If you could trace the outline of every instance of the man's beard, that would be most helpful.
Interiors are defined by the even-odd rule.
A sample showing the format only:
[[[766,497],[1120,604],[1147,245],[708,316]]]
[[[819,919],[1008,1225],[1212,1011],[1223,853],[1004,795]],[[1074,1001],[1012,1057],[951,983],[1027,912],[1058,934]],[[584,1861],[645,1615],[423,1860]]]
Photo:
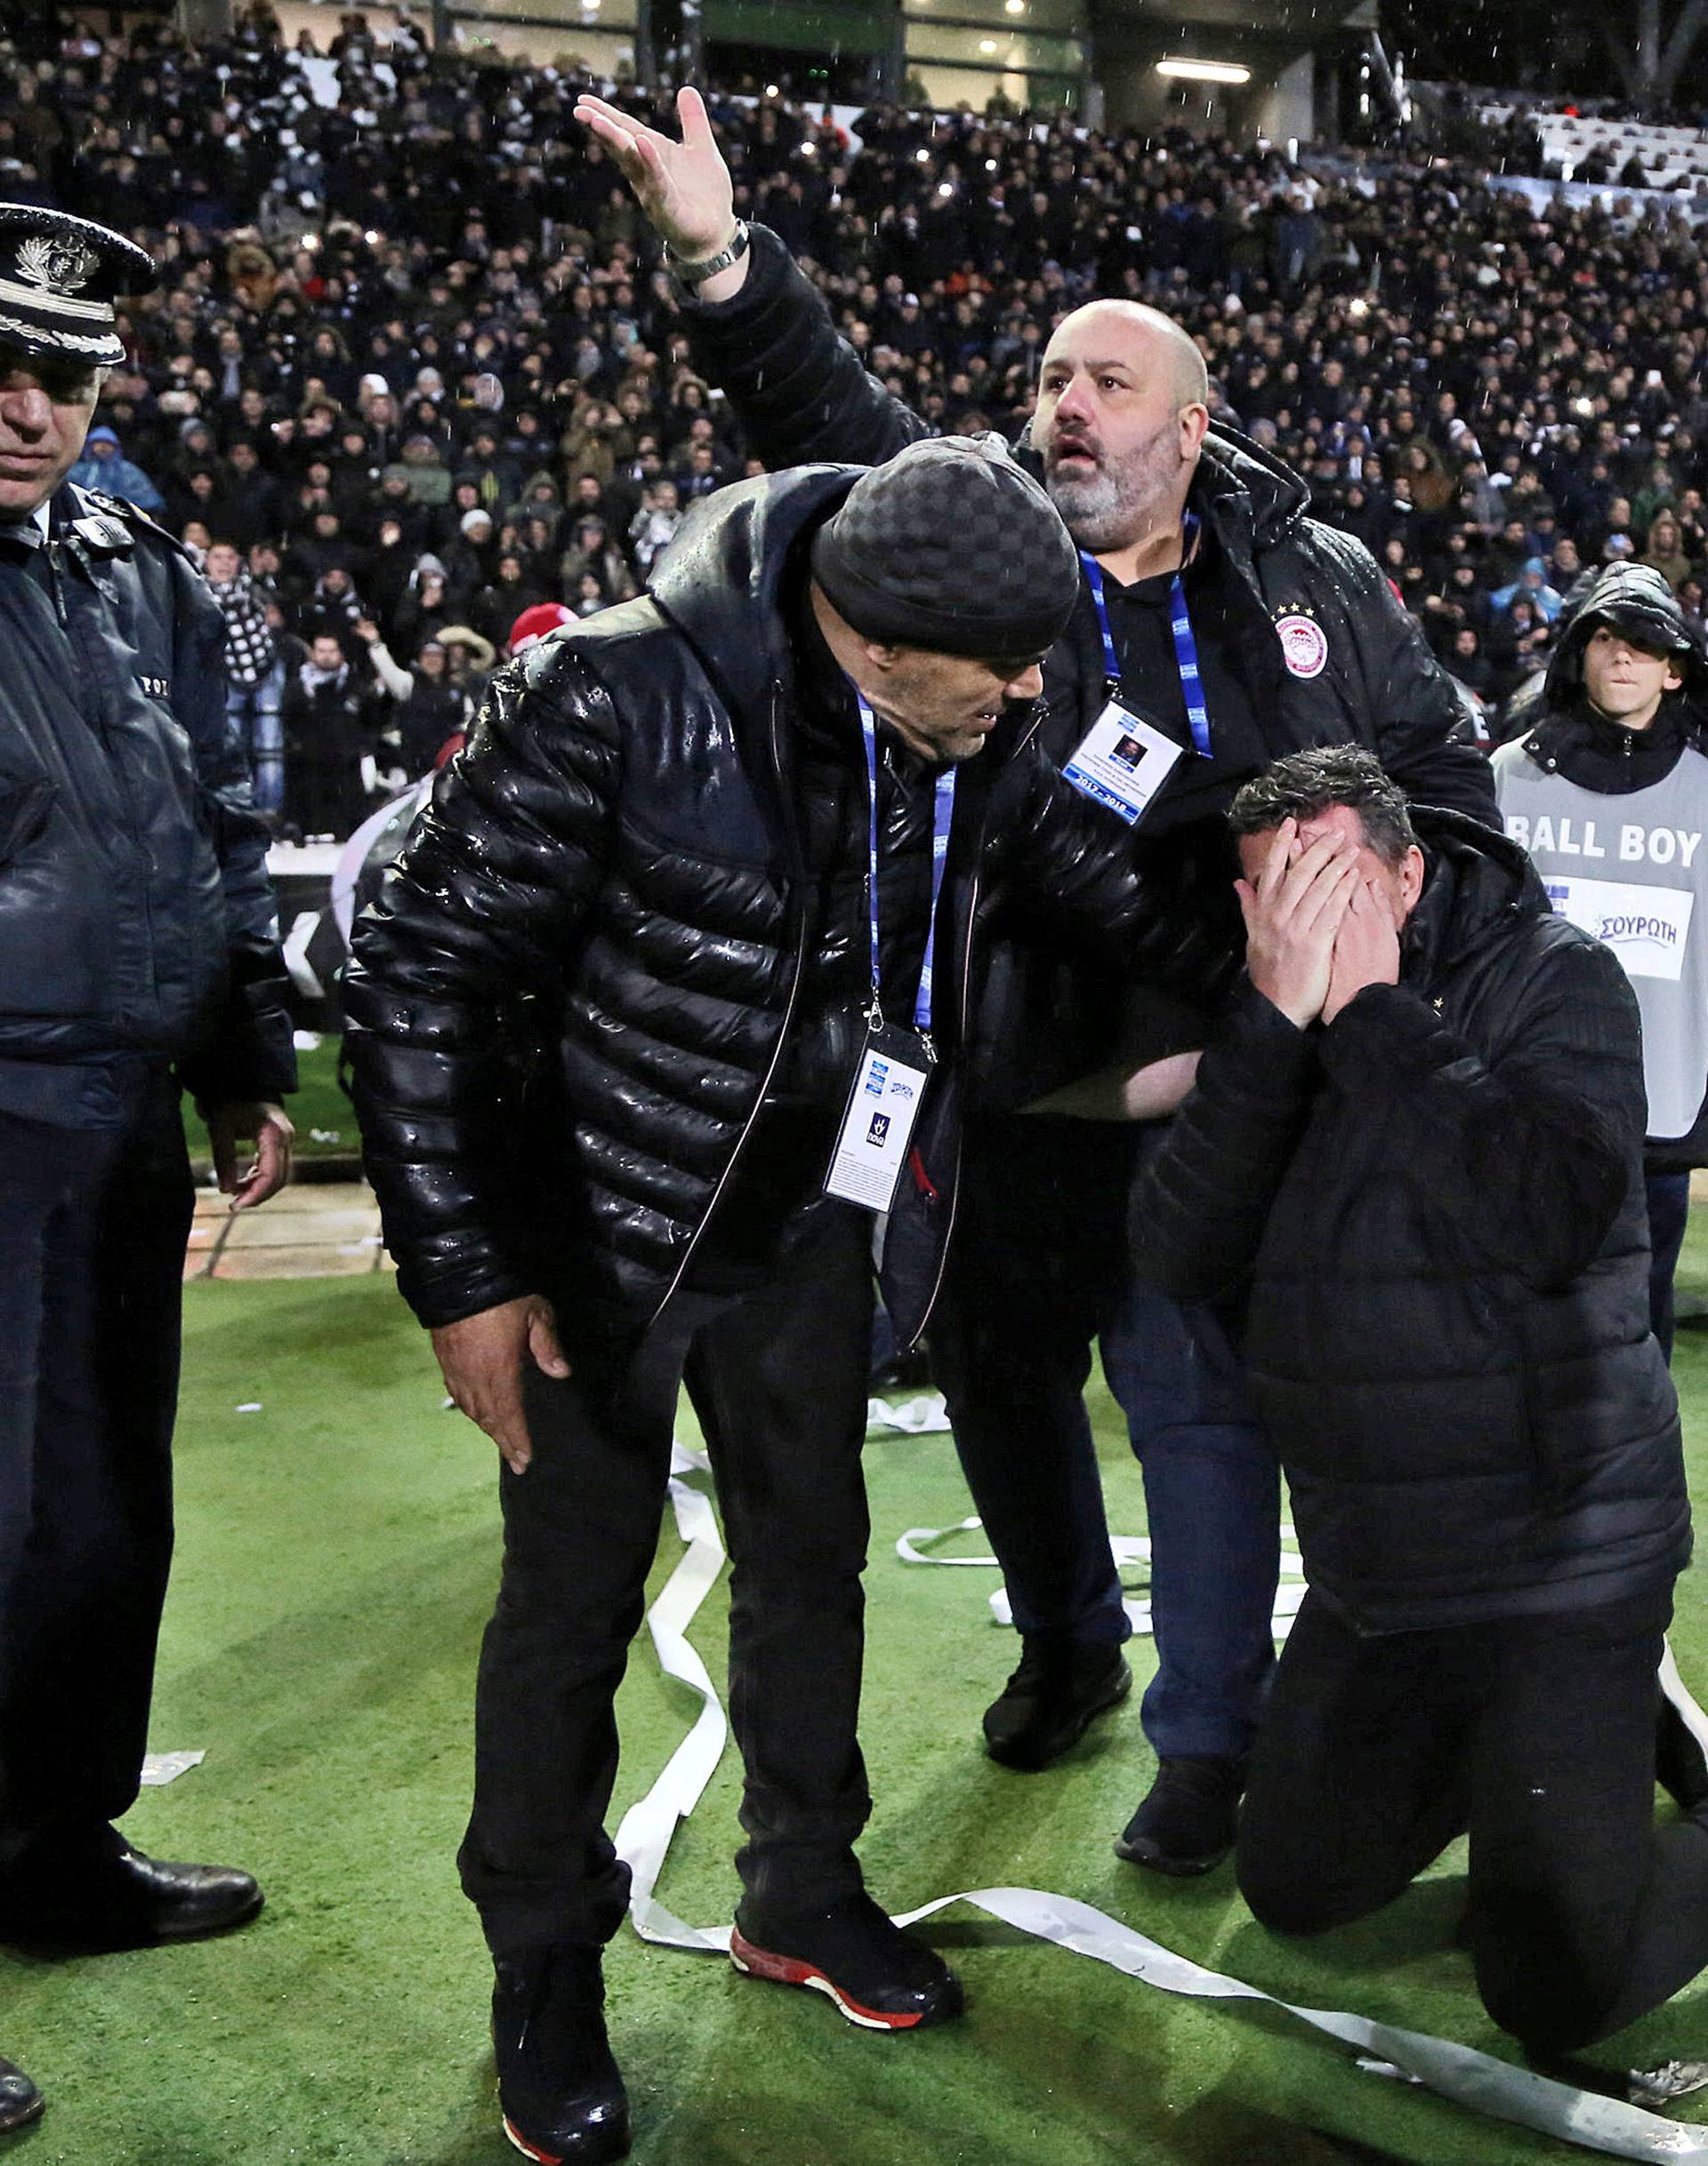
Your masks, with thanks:
[[[1154,523],[1154,513],[1178,481],[1180,462],[1172,440],[1163,436],[1148,445],[1122,470],[1101,463],[1093,472],[1059,470],[1050,456],[1045,456],[1045,487],[1077,547],[1095,553],[1126,548],[1146,537]]]

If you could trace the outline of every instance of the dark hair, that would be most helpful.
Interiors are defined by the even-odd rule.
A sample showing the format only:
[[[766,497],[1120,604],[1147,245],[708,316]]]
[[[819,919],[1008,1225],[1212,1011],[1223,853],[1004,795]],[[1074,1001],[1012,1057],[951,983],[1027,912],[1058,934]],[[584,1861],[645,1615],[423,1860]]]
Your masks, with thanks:
[[[1417,841],[1404,793],[1385,773],[1373,753],[1360,746],[1347,745],[1310,749],[1284,757],[1238,792],[1227,817],[1236,836],[1270,832],[1290,817],[1302,824],[1316,819],[1333,806],[1344,806],[1358,812],[1366,841],[1388,865],[1397,866]]]

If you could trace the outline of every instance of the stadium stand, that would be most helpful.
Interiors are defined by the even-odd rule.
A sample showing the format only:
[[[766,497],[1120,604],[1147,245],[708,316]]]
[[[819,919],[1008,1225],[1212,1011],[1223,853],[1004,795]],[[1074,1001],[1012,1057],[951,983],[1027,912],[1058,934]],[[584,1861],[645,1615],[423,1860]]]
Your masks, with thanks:
[[[52,200],[133,230],[167,259],[164,285],[125,320],[129,360],[108,380],[81,479],[137,498],[204,559],[230,624],[231,698],[283,833],[343,833],[430,764],[463,722],[520,616],[548,601],[585,615],[635,591],[693,500],[748,466],[717,395],[694,376],[647,230],[612,166],[568,117],[582,79],[551,68],[473,67],[346,13],[326,51],[287,50],[264,1],[243,10],[230,44],[196,48],[159,26],[106,38],[67,22],[15,26],[0,47],[0,197]],[[1058,315],[1092,293],[1137,294],[1176,312],[1204,345],[1220,410],[1307,476],[1317,511],[1366,541],[1495,735],[1501,705],[1547,660],[1562,600],[1590,567],[1622,555],[1659,565],[1700,624],[1708,569],[1708,266],[1702,253],[1708,196],[1564,192],[1420,151],[1347,159],[1188,133],[1098,134],[1058,118],[877,109],[858,116],[724,95],[713,103],[746,214],[768,221],[813,269],[840,323],[881,378],[943,428],[1024,429],[1042,350]],[[1692,131],[1487,107],[1491,141],[1520,129],[1573,149],[1604,127],[1650,172],[1708,173],[1708,150]]]
[[[1576,108],[1522,107],[1489,101],[1478,107],[1478,117],[1484,125],[1499,130],[1522,119],[1534,128],[1541,150],[1543,177],[1600,185],[1619,177],[1623,185],[1663,190],[1708,180],[1708,129],[1677,124],[1651,125],[1620,113],[1585,112]]]

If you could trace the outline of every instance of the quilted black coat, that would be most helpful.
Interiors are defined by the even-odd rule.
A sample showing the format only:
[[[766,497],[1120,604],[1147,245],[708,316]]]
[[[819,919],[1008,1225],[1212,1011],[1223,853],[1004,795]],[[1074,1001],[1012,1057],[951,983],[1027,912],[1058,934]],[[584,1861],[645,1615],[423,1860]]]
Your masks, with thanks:
[[[1404,942],[1400,985],[1365,989],[1328,1027],[1301,1031],[1246,985],[1204,1054],[1196,1086],[1133,1198],[1134,1260],[1142,1275],[1182,1300],[1224,1295],[1250,1283],[1245,1373],[1288,1476],[1303,1559],[1312,1584],[1360,1630],[1385,1632],[1594,1606],[1670,1578],[1687,1560],[1690,1528],[1675,1395],[1648,1322],[1647,1218],[1641,1165],[1645,1104],[1637,1003],[1615,957],[1551,909],[1538,877],[1518,846],[1453,816],[1416,814],[1430,868]]]
[[[819,467],[735,486],[694,507],[650,595],[604,612],[529,651],[495,677],[466,750],[448,765],[378,900],[357,925],[345,993],[350,1051],[367,1157],[405,1294],[429,1325],[452,1321],[532,1290],[553,1293],[569,1330],[644,1325],[681,1280],[786,1049],[793,1056],[802,984],[810,970],[805,839],[823,807],[803,801],[802,721],[784,598],[803,567],[806,541],[858,479],[857,469]],[[938,1008],[947,1059],[927,1099],[915,1164],[890,1215],[885,1289],[904,1338],[923,1325],[953,1216],[963,1023],[979,968],[974,933],[979,885],[993,874],[1028,879],[1043,906],[1119,937],[1135,969],[1154,951],[1190,975],[1192,944],[1150,908],[1127,829],[1070,790],[1036,747],[1035,715],[1027,709],[960,769],[938,944]],[[865,796],[858,736],[850,738],[845,848],[858,924],[829,929],[833,941],[864,941]]]

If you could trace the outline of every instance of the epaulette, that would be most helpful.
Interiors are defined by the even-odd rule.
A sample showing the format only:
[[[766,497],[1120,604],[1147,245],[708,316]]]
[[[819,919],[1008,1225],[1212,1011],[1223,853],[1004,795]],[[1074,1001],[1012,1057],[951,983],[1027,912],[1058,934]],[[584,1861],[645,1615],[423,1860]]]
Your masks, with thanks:
[[[163,541],[193,567],[196,560],[186,544],[147,513],[127,500],[103,492],[72,485],[96,519],[108,520],[116,518],[131,532],[149,534]],[[94,547],[112,546],[112,543],[93,533],[85,535]],[[72,521],[74,532],[84,530],[84,520]]]

